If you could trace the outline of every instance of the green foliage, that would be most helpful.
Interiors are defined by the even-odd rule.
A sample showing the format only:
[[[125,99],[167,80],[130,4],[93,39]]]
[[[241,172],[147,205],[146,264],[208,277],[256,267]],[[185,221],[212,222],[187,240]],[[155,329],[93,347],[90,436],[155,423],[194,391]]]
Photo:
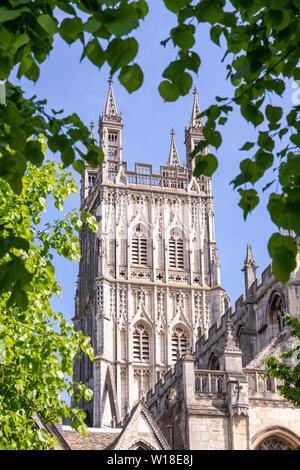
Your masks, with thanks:
[[[34,415],[40,416],[45,423],[61,422],[62,416],[70,417],[72,427],[85,434],[87,429],[84,423],[85,413],[77,408],[72,409],[64,402],[57,399],[64,390],[72,395],[74,391],[73,386],[67,379],[67,375],[72,376],[72,363],[81,350],[93,361],[93,351],[90,344],[90,339],[83,336],[82,332],[75,332],[72,324],[64,320],[61,313],[54,313],[49,305],[52,294],[61,295],[61,290],[56,280],[52,260],[54,251],[70,260],[78,260],[80,256],[80,247],[77,233],[86,222],[95,231],[97,227],[96,220],[90,215],[74,211],[40,229],[41,214],[46,210],[47,197],[51,195],[57,208],[62,211],[64,201],[68,195],[77,191],[76,185],[70,174],[64,172],[61,165],[46,162],[37,169],[30,163],[22,181],[23,185],[22,191],[17,195],[6,181],[0,179],[0,279],[0,344],[4,345],[4,352],[0,357],[0,449],[54,449],[57,443],[44,428],[39,430],[34,426]],[[83,397],[87,400],[92,399],[92,392],[83,384],[75,384],[77,398]]]
[[[296,318],[289,315],[285,315],[284,318],[287,324],[291,329],[291,336],[295,338],[292,350],[281,353],[280,357],[288,361],[282,362],[273,356],[266,358],[266,376],[274,377],[282,381],[282,385],[277,385],[277,388],[282,396],[299,408],[300,406],[300,323]],[[294,364],[292,366],[288,362],[292,359]]]
[[[280,186],[277,193],[271,193],[267,206],[272,220],[279,228],[293,231],[296,235],[300,235],[300,220],[299,216],[300,198],[299,150],[300,142],[299,106],[293,106],[286,114],[282,107],[268,104],[264,107],[266,97],[270,103],[272,96],[281,96],[285,89],[285,80],[299,77],[300,40],[299,1],[289,0],[281,2],[232,0],[225,4],[225,0],[201,0],[197,2],[180,1],[176,2],[164,0],[165,6],[177,16],[177,25],[171,30],[169,38],[162,42],[163,47],[170,40],[178,51],[178,57],[162,72],[165,79],[159,86],[159,92],[165,101],[173,101],[186,93],[190,86],[190,81],[184,74],[187,69],[195,71],[186,64],[185,57],[194,54],[200,67],[201,60],[197,53],[191,49],[194,45],[194,39],[201,31],[196,29],[197,23],[205,22],[211,25],[210,38],[215,44],[224,46],[226,51],[222,60],[228,71],[227,77],[235,88],[235,95],[230,99],[216,98],[216,103],[202,112],[200,116],[207,117],[203,130],[206,146],[200,143],[190,156],[196,159],[194,175],[211,174],[217,167],[217,162],[212,160],[207,173],[207,159],[201,152],[207,146],[211,145],[218,149],[222,143],[222,134],[218,127],[226,124],[229,113],[238,108],[242,116],[257,129],[257,142],[245,142],[240,150],[252,152],[250,156],[241,160],[240,167],[241,173],[231,182],[241,195],[239,205],[243,210],[244,219],[257,205],[260,199],[256,189],[247,186],[254,186],[274,164]],[[289,246],[290,241],[288,238],[278,249],[268,249],[273,259],[273,273],[279,281],[285,282],[295,264],[295,250],[289,251],[288,262],[284,262],[285,256],[278,254]],[[264,192],[275,182],[274,178],[263,187]],[[179,75],[186,87],[177,85]],[[271,238],[269,247],[274,245],[274,238]]]
[[[53,249],[70,259],[76,259],[78,246],[75,240],[70,243],[70,230],[67,220],[59,222],[52,228],[36,235],[43,245],[36,245],[31,224],[38,224],[40,211],[45,209],[47,190],[47,179],[42,183],[40,177],[40,193],[38,199],[29,190],[28,200],[24,197],[28,189],[28,169],[45,178],[43,134],[50,151],[59,153],[64,168],[71,166],[81,174],[84,170],[84,160],[93,167],[101,165],[104,154],[89,137],[89,132],[76,114],[64,118],[61,111],[46,112],[46,100],[25,99],[20,88],[8,82],[12,71],[16,68],[18,78],[24,76],[35,82],[39,79],[40,67],[52,50],[55,36],[59,35],[67,44],[80,43],[82,47],[81,59],[89,60],[100,69],[107,62],[113,75],[118,72],[119,81],[131,93],[143,84],[143,72],[134,61],[138,51],[138,41],[131,35],[148,13],[148,3],[144,0],[86,0],[68,2],[64,0],[3,0],[0,9],[0,80],[5,80],[6,95],[4,101],[1,88],[0,111],[0,190],[4,196],[0,202],[3,220],[0,224],[0,301],[4,303],[0,315],[10,313],[14,323],[6,322],[3,328],[18,327],[11,335],[6,331],[6,353],[11,365],[12,381],[8,381],[5,393],[12,393],[12,404],[17,398],[13,387],[24,388],[24,394],[18,392],[25,404],[15,408],[0,422],[0,432],[4,433],[3,442],[13,442],[16,449],[19,445],[17,435],[10,431],[16,425],[24,448],[34,442],[37,448],[45,445],[46,437],[42,431],[35,433],[32,429],[32,408],[28,414],[30,391],[15,372],[14,349],[10,341],[15,345],[28,328],[41,328],[42,335],[52,314],[39,297],[36,317],[25,327],[24,319],[33,311],[34,294],[40,285],[36,274],[49,283],[44,295],[50,295],[58,290],[51,272],[49,249]],[[193,48],[203,22],[210,23],[210,38],[217,46],[224,45],[226,50],[222,61],[228,72],[227,77],[235,88],[234,96],[230,98],[216,97],[216,102],[201,114],[206,120],[203,130],[204,137],[191,154],[195,161],[195,175],[212,175],[218,165],[217,156],[203,150],[212,145],[217,151],[222,145],[221,127],[227,124],[230,113],[235,109],[257,130],[256,142],[244,142],[240,151],[252,152],[240,162],[240,174],[231,182],[241,195],[240,203],[245,219],[259,202],[258,192],[253,187],[272,166],[276,176],[262,188],[264,192],[277,180],[279,189],[269,195],[268,209],[272,220],[280,230],[285,229],[300,235],[300,175],[299,152],[300,142],[299,105],[285,112],[282,107],[269,104],[274,96],[282,96],[287,79],[299,79],[300,37],[299,0],[270,1],[264,0],[197,0],[164,0],[165,7],[172,12],[177,21],[162,45],[173,44],[177,56],[163,71],[163,80],[157,88],[164,101],[174,101],[188,93],[192,85],[192,72],[198,73],[202,58]],[[295,247],[291,237],[286,237],[274,233],[269,242],[269,252],[273,260],[273,272],[279,281],[285,282],[295,265]],[[73,186],[66,177],[64,188],[58,184],[57,191],[51,189],[57,208],[62,209],[62,200]],[[29,371],[43,370],[37,359],[42,350],[29,348]],[[79,411],[74,426],[83,432],[82,416]],[[60,355],[68,354],[58,348],[57,337],[49,335]],[[66,357],[61,374],[70,370],[70,362]],[[55,407],[53,398],[54,414],[51,419],[57,419],[61,412]],[[41,413],[44,419],[50,418],[43,407]],[[19,212],[13,212],[13,203]]]

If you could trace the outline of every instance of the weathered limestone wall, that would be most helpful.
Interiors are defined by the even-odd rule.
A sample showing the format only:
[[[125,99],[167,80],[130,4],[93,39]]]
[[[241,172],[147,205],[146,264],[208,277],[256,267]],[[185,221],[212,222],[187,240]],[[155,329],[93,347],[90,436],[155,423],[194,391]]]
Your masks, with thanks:
[[[228,450],[229,448],[228,438],[229,432],[229,418],[222,416],[214,416],[201,415],[197,416],[189,416],[189,448],[192,450]]]
[[[277,428],[280,433],[280,428],[286,431],[287,435],[294,433],[299,436],[300,432],[300,409],[289,407],[291,406],[276,406],[268,407],[261,405],[251,405],[249,409],[249,432],[251,445],[255,444],[255,437],[260,435],[263,439],[263,435],[268,432],[268,428],[274,428],[274,433]]]

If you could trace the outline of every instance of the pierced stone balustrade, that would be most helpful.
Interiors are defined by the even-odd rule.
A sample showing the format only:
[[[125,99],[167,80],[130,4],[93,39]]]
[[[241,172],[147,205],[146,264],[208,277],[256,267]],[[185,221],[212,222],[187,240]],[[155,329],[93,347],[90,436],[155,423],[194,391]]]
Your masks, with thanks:
[[[226,389],[225,382],[225,371],[201,370],[195,370],[195,391],[202,393],[225,393]]]
[[[248,379],[248,386],[250,392],[257,392],[261,393],[270,392],[277,393],[277,385],[283,384],[281,380],[271,377],[265,377],[265,371],[260,369],[244,369],[244,372]]]

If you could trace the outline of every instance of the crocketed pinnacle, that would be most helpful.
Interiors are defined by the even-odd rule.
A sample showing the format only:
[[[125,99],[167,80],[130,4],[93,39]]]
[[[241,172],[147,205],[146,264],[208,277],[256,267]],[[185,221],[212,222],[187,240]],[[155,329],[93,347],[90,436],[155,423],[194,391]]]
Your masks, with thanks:
[[[172,166],[176,167],[180,166],[180,162],[177,150],[174,135],[175,137],[175,132],[173,128],[171,130],[171,142],[169,155],[168,162],[167,161],[168,166]]]
[[[108,81],[109,85],[108,95],[107,98],[106,105],[104,111],[104,115],[105,115],[112,118],[112,117],[116,117],[118,116],[116,104],[114,96],[112,84],[113,82],[112,78],[110,77]]]
[[[252,252],[251,244],[249,242],[247,245],[246,257],[244,263],[244,267],[247,267],[252,266],[256,268],[257,268]]]
[[[228,318],[226,322],[225,342],[224,353],[240,352],[240,349],[236,343],[236,342],[233,337],[232,326],[231,322]]]
[[[198,92],[197,91],[196,87],[194,87],[193,94],[194,94],[194,98],[192,114],[190,121],[190,126],[196,128],[202,128],[203,126],[203,122],[201,117],[199,118],[200,110],[197,97]]]

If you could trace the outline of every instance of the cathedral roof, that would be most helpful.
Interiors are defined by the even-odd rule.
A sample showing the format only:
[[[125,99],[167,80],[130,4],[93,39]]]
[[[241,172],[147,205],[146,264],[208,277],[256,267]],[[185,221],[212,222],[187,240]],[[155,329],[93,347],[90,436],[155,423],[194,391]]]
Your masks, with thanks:
[[[112,448],[114,444],[119,436],[122,430],[118,428],[87,428],[87,437],[83,437],[80,433],[75,431],[74,429],[69,426],[62,426],[64,439],[65,439],[72,450],[104,450]]]

